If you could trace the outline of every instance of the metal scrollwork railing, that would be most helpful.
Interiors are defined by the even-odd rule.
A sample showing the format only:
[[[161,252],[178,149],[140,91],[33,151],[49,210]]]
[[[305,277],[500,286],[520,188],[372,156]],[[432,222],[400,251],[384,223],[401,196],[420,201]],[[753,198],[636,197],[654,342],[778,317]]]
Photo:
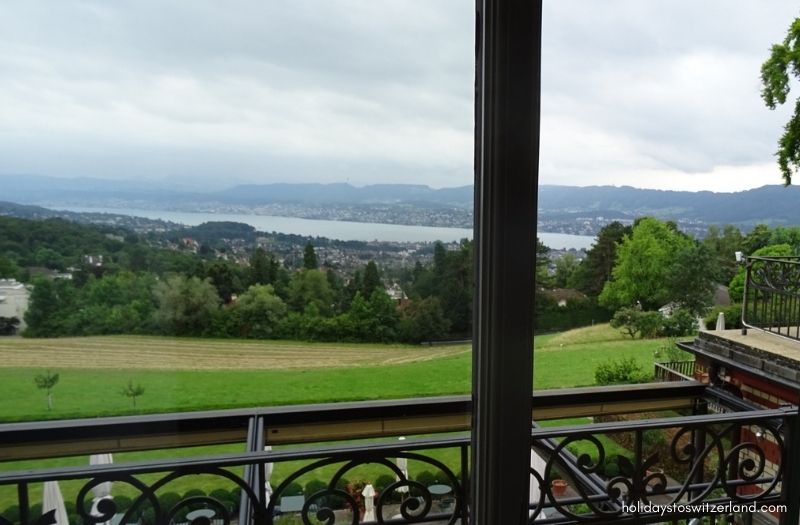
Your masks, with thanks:
[[[599,522],[645,517],[654,504],[667,509],[706,503],[785,501],[780,485],[784,474],[784,459],[787,453],[781,429],[787,415],[781,409],[743,414],[707,415],[637,421],[618,421],[588,425],[582,427],[538,428],[533,431],[531,472],[532,490],[529,524]]]
[[[800,340],[800,256],[772,256],[768,257],[745,257],[745,283],[742,312],[742,322],[745,327],[763,330],[796,340]]]
[[[46,512],[41,516],[29,516],[28,489],[31,484],[48,481],[81,480],[82,484],[74,501],[76,514],[85,525],[99,525],[111,523],[149,525],[230,525],[235,522],[230,502],[217,499],[211,494],[188,495],[168,501],[165,496],[172,484],[179,480],[201,476],[238,489],[249,510],[245,519],[252,525],[290,524],[323,525],[378,523],[467,523],[466,485],[469,439],[463,438],[421,439],[392,443],[256,452],[166,463],[121,464],[62,469],[35,473],[3,474],[0,478],[0,485],[17,485],[25,517],[19,520],[23,525],[52,525],[56,523],[55,512]],[[366,496],[343,483],[347,475],[366,465],[371,466],[373,474],[377,467],[394,480],[368,496],[371,502],[365,505]],[[300,508],[280,509],[285,496],[296,497],[292,489],[298,480],[324,481],[324,486],[312,493],[303,494]],[[284,465],[295,470],[285,476],[273,491],[267,492],[264,474],[267,470],[288,462],[300,462]],[[133,498],[120,498],[124,504],[113,498],[92,499],[94,488],[112,482],[118,492],[123,486],[125,494],[136,493]],[[412,464],[415,473],[435,471],[437,476],[428,480],[409,477],[408,463]],[[247,481],[247,469],[260,473],[255,484]],[[455,467],[436,456],[459,457]],[[16,521],[0,517],[0,525],[12,525]]]

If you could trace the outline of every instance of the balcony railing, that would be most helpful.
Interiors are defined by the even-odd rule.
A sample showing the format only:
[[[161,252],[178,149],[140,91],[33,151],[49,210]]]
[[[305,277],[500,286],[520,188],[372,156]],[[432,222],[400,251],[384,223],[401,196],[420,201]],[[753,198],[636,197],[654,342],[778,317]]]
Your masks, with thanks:
[[[695,362],[693,361],[674,361],[659,363],[654,363],[654,380],[659,381],[667,382],[674,381],[685,381],[694,379],[694,372]]]
[[[34,515],[31,503],[34,483],[77,480],[75,508],[84,524],[143,523],[166,525],[187,522],[196,525],[326,523],[469,523],[469,435],[471,403],[468,397],[442,398],[257,409],[0,425],[0,459],[11,460],[240,442],[244,451],[210,456],[118,464],[0,472],[0,490],[15,489],[20,519],[0,519],[0,524],[50,525],[53,514]],[[788,503],[793,480],[785,466],[798,460],[786,430],[797,428],[797,408],[704,414],[705,399],[720,402],[711,389],[691,380],[678,383],[561,390],[533,394],[530,523],[663,522],[662,515],[635,509],[637,503],[688,504],[739,502]],[[167,502],[163,496],[179,480],[215,479],[238,491],[238,513],[210,493]],[[343,480],[356,478],[364,464],[391,479],[374,498],[371,512],[360,491],[354,491]],[[316,490],[305,494],[296,509],[277,513],[298,481],[316,479]],[[108,481],[135,497],[118,502],[111,498],[92,499],[92,491]],[[549,420],[594,416],[592,424],[550,427],[538,425]],[[621,414],[666,412],[694,414],[639,420],[621,420]],[[425,480],[409,473],[409,464],[414,475],[425,469],[436,473],[436,479]],[[269,475],[282,466],[281,480]],[[393,438],[376,442],[360,438]],[[264,490],[269,480],[274,490]],[[412,436],[401,442],[398,435]]]
[[[742,320],[744,327],[758,329],[796,340],[800,340],[800,258],[793,256],[771,256],[769,257],[745,257],[746,275],[743,302]]]

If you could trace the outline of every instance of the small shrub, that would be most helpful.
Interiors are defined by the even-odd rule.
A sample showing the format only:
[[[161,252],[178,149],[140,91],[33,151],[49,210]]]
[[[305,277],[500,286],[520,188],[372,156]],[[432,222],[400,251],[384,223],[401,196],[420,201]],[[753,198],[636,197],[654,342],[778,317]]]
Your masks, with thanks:
[[[415,481],[426,487],[431,485],[436,484],[436,475],[427,470],[421,472],[415,477]]]
[[[717,306],[704,318],[705,328],[709,330],[715,329],[718,315],[721,311],[724,315],[725,319],[725,329],[738,329],[742,327],[741,321],[742,311],[742,304],[733,304],[726,306]]]
[[[158,499],[163,511],[167,512],[183,498],[177,493],[173,492],[167,492],[159,495]],[[117,499],[115,496],[115,502]]]
[[[194,489],[190,489],[185,492],[182,499],[186,499],[192,497],[203,497],[207,494],[201,489],[195,488]]]
[[[595,380],[597,385],[610,385],[639,383],[646,382],[648,379],[644,374],[642,367],[632,358],[616,360],[612,359],[606,363],[599,364],[595,371]]]
[[[281,496],[296,496],[303,495],[303,488],[301,484],[297,482],[292,482],[287,485]]]
[[[385,492],[386,488],[396,482],[396,479],[393,475],[384,474],[377,477],[373,484],[376,491],[381,492]]]
[[[687,310],[683,309],[677,309],[670,315],[662,319],[663,325],[660,335],[668,337],[680,337],[695,334],[697,326],[695,317]]]
[[[14,523],[18,522],[20,517],[19,506],[13,505],[7,508],[3,511],[2,516],[7,519],[10,523]]]
[[[129,497],[124,495],[120,495],[118,496],[114,496],[113,500],[117,507],[118,512],[123,512],[128,509],[129,509],[132,504],[133,500]]]

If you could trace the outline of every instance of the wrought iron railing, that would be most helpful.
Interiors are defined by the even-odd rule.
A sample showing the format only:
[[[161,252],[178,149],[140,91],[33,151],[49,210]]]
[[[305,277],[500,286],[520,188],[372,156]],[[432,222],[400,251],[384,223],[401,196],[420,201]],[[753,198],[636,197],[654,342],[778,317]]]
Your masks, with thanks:
[[[664,382],[694,380],[694,370],[695,362],[693,361],[675,361],[658,363],[654,363],[654,380]]]
[[[466,397],[442,398],[276,408],[0,425],[0,456],[7,460],[214,443],[243,442],[245,452],[145,462],[0,472],[0,491],[15,491],[19,516],[0,517],[0,525],[52,525],[54,513],[38,514],[31,502],[39,482],[71,480],[69,495],[83,524],[134,523],[145,525],[228,525],[406,523],[469,523],[469,436],[451,432],[469,428],[470,400]],[[595,414],[594,424],[532,429],[530,523],[655,522],[657,516],[623,507],[649,501],[661,503],[741,502],[782,503],[787,501],[788,463],[798,458],[790,454],[786,429],[797,428],[797,408],[685,416],[650,420],[624,421],[619,414],[635,411],[698,410],[710,389],[693,381],[544,392],[533,395],[533,415],[540,420]],[[211,493],[167,499],[171,487],[186,480],[211,480],[238,494],[236,505]],[[384,475],[370,508],[361,487],[345,481],[359,479],[367,465],[372,476]],[[109,481],[133,498],[99,497],[94,491]],[[391,440],[343,442],[339,441],[381,436]],[[450,432],[442,437],[418,437],[429,432]],[[269,444],[305,443],[266,450]],[[306,485],[299,503],[295,491],[304,481]],[[434,474],[425,480],[418,474],[426,470]],[[401,433],[413,437],[400,441],[394,438]],[[280,506],[294,497],[294,507]],[[558,479],[568,485],[561,494]],[[282,469],[280,476],[269,476],[273,470]]]
[[[786,481],[791,472],[787,447],[782,431],[788,419],[796,416],[796,410],[781,409],[733,414],[708,414],[675,418],[597,423],[580,427],[538,428],[533,431],[532,492],[529,522],[542,525],[583,522],[609,523],[666,521],[691,514],[703,515],[703,508],[757,502],[761,505],[787,504]]]
[[[771,256],[769,257],[745,257],[746,276],[743,299],[742,319],[744,334],[747,328],[758,329],[800,341],[800,256]]]

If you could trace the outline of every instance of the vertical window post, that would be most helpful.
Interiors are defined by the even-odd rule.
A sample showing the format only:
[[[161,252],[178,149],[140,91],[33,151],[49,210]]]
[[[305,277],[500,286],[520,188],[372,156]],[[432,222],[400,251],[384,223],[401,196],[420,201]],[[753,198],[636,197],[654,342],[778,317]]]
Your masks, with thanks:
[[[476,270],[473,365],[473,403],[471,512],[473,525],[522,524],[527,522],[533,362],[532,353],[537,187],[538,174],[541,23],[541,0],[477,0],[475,180],[475,238]]]

